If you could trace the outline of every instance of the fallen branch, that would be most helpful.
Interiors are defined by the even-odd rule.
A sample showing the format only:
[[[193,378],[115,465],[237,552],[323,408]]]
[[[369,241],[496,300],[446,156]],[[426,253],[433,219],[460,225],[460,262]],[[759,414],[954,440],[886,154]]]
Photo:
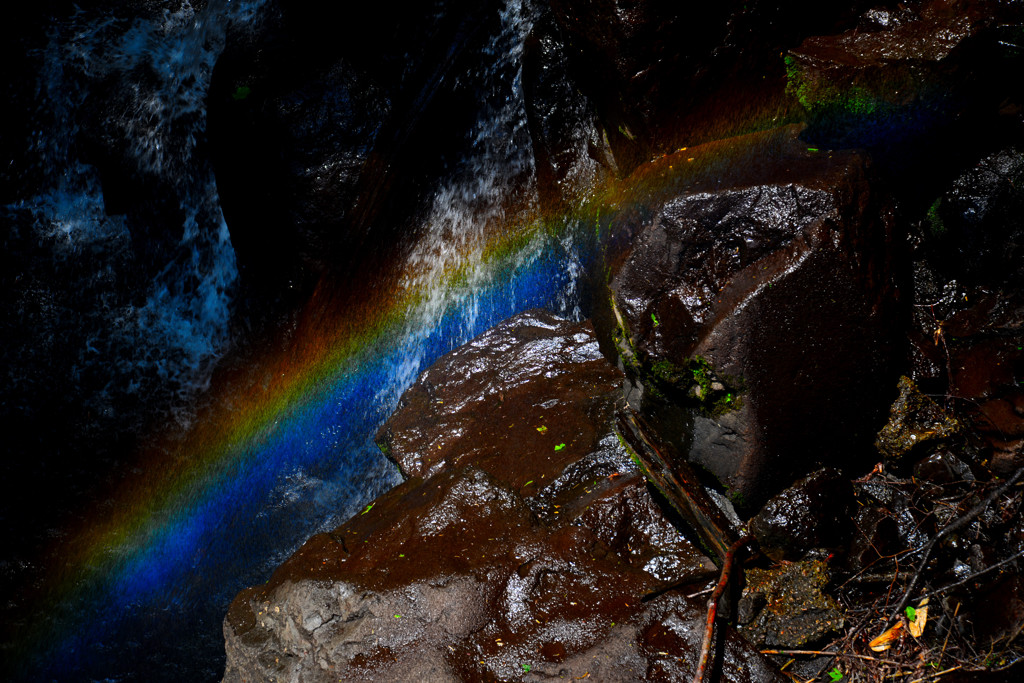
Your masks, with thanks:
[[[739,535],[705,490],[692,467],[678,454],[672,452],[672,446],[657,438],[655,430],[648,426],[640,415],[626,405],[617,411],[615,431],[644,475],[665,497],[696,535],[706,552],[721,563],[729,547]]]
[[[923,681],[936,679],[944,675],[958,670],[962,668],[962,665],[957,665],[938,672],[931,673],[923,677],[915,679],[909,683],[922,683]]]
[[[989,505],[1024,476],[1024,466],[1020,466],[1010,478],[994,489],[978,504],[962,516],[944,527],[929,540],[920,550],[923,554],[920,562],[901,598],[896,608],[890,616],[887,627],[902,615],[905,608],[909,603],[930,559],[931,553],[935,546],[949,535],[962,528],[979,516],[987,509]]]
[[[704,635],[696,672],[693,679],[693,683],[702,683],[705,671],[709,658],[711,644],[713,640],[714,624],[717,613],[717,605],[728,584],[732,566],[736,553],[754,539],[750,536],[743,536],[729,547],[724,556],[721,576],[708,601],[708,610]]]

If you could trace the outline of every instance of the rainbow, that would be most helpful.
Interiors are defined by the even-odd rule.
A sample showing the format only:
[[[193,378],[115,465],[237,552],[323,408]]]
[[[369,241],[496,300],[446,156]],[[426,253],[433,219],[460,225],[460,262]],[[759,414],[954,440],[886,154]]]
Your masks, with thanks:
[[[518,226],[488,226],[486,244],[453,263],[428,285],[445,293],[435,319],[424,318],[431,292],[421,288],[375,286],[373,296],[347,297],[343,307],[317,292],[290,343],[281,350],[263,353],[247,372],[225,379],[210,407],[198,416],[187,435],[165,435],[144,457],[141,472],[114,491],[49,553],[50,571],[39,611],[53,615],[25,634],[17,650],[38,652],[31,666],[57,678],[89,666],[96,645],[133,621],[135,612],[156,609],[189,610],[216,593],[221,612],[233,593],[248,583],[264,579],[269,557],[281,561],[280,548],[296,548],[318,524],[338,523],[399,480],[396,471],[377,450],[371,438],[420,368],[500,320],[530,307],[544,307],[571,314],[573,302],[556,300],[571,278],[562,268],[567,258],[588,259],[577,244],[565,240],[570,223],[527,221]],[[304,472],[331,488],[330,501],[304,513],[309,519],[288,519],[295,509],[274,513],[287,473]],[[402,273],[391,273],[389,282],[399,283]]]

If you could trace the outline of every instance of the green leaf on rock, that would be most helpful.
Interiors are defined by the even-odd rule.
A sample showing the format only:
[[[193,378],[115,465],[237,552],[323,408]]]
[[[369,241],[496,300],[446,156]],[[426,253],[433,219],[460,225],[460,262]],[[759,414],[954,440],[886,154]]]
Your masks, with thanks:
[[[554,447],[554,449],[556,452],[561,450],[565,448],[566,444],[564,443],[560,443],[560,444]]]
[[[843,675],[839,667],[835,667],[827,673],[832,681],[838,681],[842,679]]]

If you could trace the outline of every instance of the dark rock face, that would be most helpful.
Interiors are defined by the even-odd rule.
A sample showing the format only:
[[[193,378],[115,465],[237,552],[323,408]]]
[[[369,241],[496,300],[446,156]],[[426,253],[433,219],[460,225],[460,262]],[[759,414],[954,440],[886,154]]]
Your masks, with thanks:
[[[951,188],[935,201],[928,215],[927,223],[933,260],[944,275],[973,284],[980,281],[1004,283],[1009,287],[1019,287],[1024,281],[1024,275],[1019,267],[1024,258],[1024,223],[1020,220],[1024,211],[1024,152],[1011,148],[984,157],[954,181]]]
[[[672,591],[646,603],[639,598],[669,581],[705,582],[716,571],[668,522],[651,499],[642,478],[611,432],[608,418],[620,375],[600,357],[590,325],[561,321],[536,310],[513,318],[444,358],[424,373],[380,436],[402,469],[413,476],[333,532],[313,537],[262,586],[244,590],[233,603],[225,623],[228,657],[225,681],[417,680],[428,681],[536,680],[587,675],[599,681],[675,680],[692,673],[702,631],[703,608]],[[769,663],[733,633],[726,638],[722,680],[749,681],[782,680]]]
[[[962,172],[931,205],[924,217],[915,243],[914,284],[913,377],[928,390],[967,400],[967,413],[985,441],[998,472],[1009,472],[1017,465],[1019,448],[1024,439],[1024,395],[1019,380],[1024,373],[1024,299],[1022,295],[1021,246],[1024,242],[1020,217],[1024,201],[1024,157],[1018,149],[1012,148],[986,155]]]
[[[244,282],[259,292],[295,288],[306,294],[322,274],[351,272],[399,242],[424,188],[458,160],[478,110],[475,61],[495,30],[499,6],[492,2],[472,4],[458,0],[436,0],[425,3],[375,3],[314,9],[270,1],[262,11],[261,20],[233,31],[213,74],[209,104],[212,151],[225,215],[231,227]]]
[[[738,503],[754,508],[815,463],[856,465],[882,420],[898,354],[898,303],[891,260],[894,250],[887,204],[871,192],[863,159],[852,153],[820,153],[798,143],[793,130],[783,130],[732,141],[726,146],[702,146],[665,158],[661,170],[685,177],[654,201],[648,217],[641,216],[631,250],[616,271],[611,285],[619,352],[637,388],[630,400],[655,411],[658,405],[681,409],[661,421],[667,435],[674,435],[692,459],[720,478]],[[704,165],[687,176],[672,168]]]
[[[569,77],[570,61],[564,32],[549,12],[545,12],[535,25],[525,46],[523,61],[523,86],[536,165],[538,190],[542,211],[561,213],[574,208],[585,198],[588,191],[616,173],[617,169],[607,137],[592,104],[578,89],[574,81]]]
[[[553,15],[567,36],[568,67],[575,83],[593,104],[610,143],[620,170],[626,173],[661,152],[708,139],[702,136],[705,121],[687,117],[692,111],[736,112],[750,104],[749,99],[772,98],[785,75],[779,53],[807,36],[850,26],[859,12],[871,4],[859,2],[830,7],[801,0],[783,2],[733,1],[685,6],[659,0],[554,0],[551,4]]]
[[[846,525],[853,497],[849,481],[836,469],[821,469],[803,478],[768,501],[762,509],[749,521],[749,530],[757,540],[762,551],[778,561],[798,559],[811,549],[836,547],[842,544],[847,531]]]

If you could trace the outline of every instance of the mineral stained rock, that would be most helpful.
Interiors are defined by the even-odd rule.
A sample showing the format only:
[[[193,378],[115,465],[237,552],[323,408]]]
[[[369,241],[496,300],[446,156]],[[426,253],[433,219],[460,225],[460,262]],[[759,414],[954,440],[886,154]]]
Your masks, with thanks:
[[[920,453],[963,435],[964,428],[960,421],[946,411],[933,400],[919,391],[913,381],[906,377],[901,377],[898,384],[900,392],[899,396],[890,409],[890,419],[878,434],[875,444],[878,449],[887,460],[895,462],[908,458],[911,453]]]
[[[684,452],[720,479],[740,506],[752,511],[782,487],[819,464],[851,465],[866,453],[887,407],[899,352],[898,293],[890,259],[895,251],[886,201],[872,192],[865,159],[853,152],[821,152],[798,141],[796,129],[787,128],[682,151],[659,161],[662,192],[649,201],[647,213],[623,217],[621,231],[634,234],[628,253],[614,272],[611,288],[618,349],[635,387],[630,399],[642,412],[660,415],[665,438],[675,438]]]
[[[771,648],[801,648],[811,646],[840,629],[844,622],[843,612],[836,600],[822,591],[829,581],[828,566],[819,559],[784,564],[774,569],[752,569],[747,572],[747,585],[742,600],[762,605],[752,620],[743,630],[747,638],[759,645]]]
[[[565,322],[538,310],[510,319],[439,361],[422,375],[378,437],[410,478],[331,533],[314,536],[263,585],[244,590],[233,602],[224,625],[228,658],[225,681],[491,681],[583,677],[604,681],[678,680],[692,675],[703,628],[703,601],[673,590],[645,603],[640,599],[668,583],[688,580],[701,587],[718,571],[663,517],[638,472],[612,433],[609,416],[622,376],[600,356],[590,324]],[[782,681],[771,664],[731,631],[724,643],[723,679],[731,681]]]

